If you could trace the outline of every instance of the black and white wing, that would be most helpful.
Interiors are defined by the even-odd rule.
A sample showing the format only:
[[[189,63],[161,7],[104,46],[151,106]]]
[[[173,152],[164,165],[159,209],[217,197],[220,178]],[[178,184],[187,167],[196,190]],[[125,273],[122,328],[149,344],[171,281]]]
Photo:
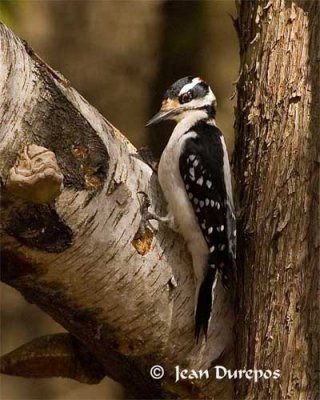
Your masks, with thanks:
[[[235,222],[233,210],[232,195],[227,188],[231,188],[230,175],[226,171],[226,161],[229,172],[229,164],[222,135],[218,129],[213,125],[202,122],[191,129],[197,134],[186,139],[180,156],[179,165],[181,175],[184,182],[186,191],[195,213],[201,230],[209,249],[208,261],[203,281],[200,287],[196,312],[196,337],[198,338],[202,329],[206,336],[214,295],[214,288],[217,277],[217,272],[220,272],[223,285],[227,287],[233,286],[234,274],[235,242]]]

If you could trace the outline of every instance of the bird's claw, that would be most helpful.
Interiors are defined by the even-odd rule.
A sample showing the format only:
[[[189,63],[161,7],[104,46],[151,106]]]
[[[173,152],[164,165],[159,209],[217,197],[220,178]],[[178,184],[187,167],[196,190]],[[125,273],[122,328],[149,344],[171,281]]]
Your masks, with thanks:
[[[146,228],[149,228],[152,232],[155,230],[149,221],[153,219],[158,220],[157,216],[153,213],[148,210],[151,206],[151,202],[147,194],[143,191],[138,191],[137,194],[143,195],[143,199],[142,199],[138,197],[140,205],[140,211],[141,215],[140,228],[142,232],[145,232]]]

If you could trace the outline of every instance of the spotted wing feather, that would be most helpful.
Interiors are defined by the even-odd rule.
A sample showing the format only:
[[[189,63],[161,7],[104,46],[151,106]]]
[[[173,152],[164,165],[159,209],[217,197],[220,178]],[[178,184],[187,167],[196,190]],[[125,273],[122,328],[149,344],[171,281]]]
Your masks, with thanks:
[[[209,250],[208,261],[202,284],[200,288],[196,313],[196,337],[198,338],[202,329],[207,335],[208,323],[211,312],[213,297],[213,289],[217,276],[217,270],[221,273],[223,286],[228,286],[233,277],[233,256],[231,252],[230,238],[234,233],[230,231],[234,226],[230,212],[233,212],[227,198],[223,167],[223,150],[221,146],[220,131],[215,127],[206,125],[193,128],[197,135],[186,140],[180,158],[180,172],[188,195]]]

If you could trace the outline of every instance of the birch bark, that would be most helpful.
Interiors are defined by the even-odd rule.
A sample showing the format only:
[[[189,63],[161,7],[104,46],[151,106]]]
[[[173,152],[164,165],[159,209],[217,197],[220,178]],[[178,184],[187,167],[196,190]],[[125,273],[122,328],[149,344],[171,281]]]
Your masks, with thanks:
[[[0,171],[2,188],[1,229],[1,280],[20,291],[28,301],[35,303],[67,329],[82,347],[99,363],[106,374],[123,384],[135,398],[214,398],[232,398],[232,381],[215,381],[213,375],[207,380],[185,380],[175,383],[175,367],[212,370],[214,363],[231,366],[233,357],[232,342],[233,312],[225,292],[221,287],[207,343],[203,342],[196,345],[194,341],[194,288],[191,260],[181,237],[161,226],[157,232],[139,232],[141,216],[137,192],[146,191],[159,212],[165,213],[156,175],[126,138],[79,95],[66,79],[39,59],[32,50],[1,23],[0,28],[0,116]],[[8,181],[12,167],[25,171],[26,176],[39,170],[49,172],[44,155],[55,156],[58,167],[57,175],[62,174],[64,187],[59,195],[49,203],[38,203],[39,196],[26,200],[9,190]],[[45,371],[34,363],[35,348],[46,358],[54,357],[53,347],[73,350],[68,359],[74,359],[73,346],[61,336],[57,339],[49,337],[29,346],[32,354],[25,349],[7,358],[3,372],[23,374],[20,356],[33,365],[33,376],[62,374],[69,375],[62,367]],[[159,381],[150,378],[150,367],[159,363],[165,369],[165,377]],[[30,145],[40,146],[44,148],[43,158],[37,159],[33,154],[39,154],[39,148]],[[77,374],[73,372],[69,376],[74,378]]]

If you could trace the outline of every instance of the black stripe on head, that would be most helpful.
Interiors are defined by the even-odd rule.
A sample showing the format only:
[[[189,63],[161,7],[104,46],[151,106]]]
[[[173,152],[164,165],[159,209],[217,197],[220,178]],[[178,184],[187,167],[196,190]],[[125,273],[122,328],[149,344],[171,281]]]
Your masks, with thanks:
[[[208,94],[209,90],[209,86],[203,81],[201,81],[201,82],[194,86],[191,90],[192,95],[193,99],[199,98],[203,98],[204,97]]]
[[[186,84],[191,83],[194,78],[195,77],[189,76],[180,79],[170,86],[170,87],[165,93],[163,98],[166,99],[171,98],[169,99],[177,98],[181,90]]]

